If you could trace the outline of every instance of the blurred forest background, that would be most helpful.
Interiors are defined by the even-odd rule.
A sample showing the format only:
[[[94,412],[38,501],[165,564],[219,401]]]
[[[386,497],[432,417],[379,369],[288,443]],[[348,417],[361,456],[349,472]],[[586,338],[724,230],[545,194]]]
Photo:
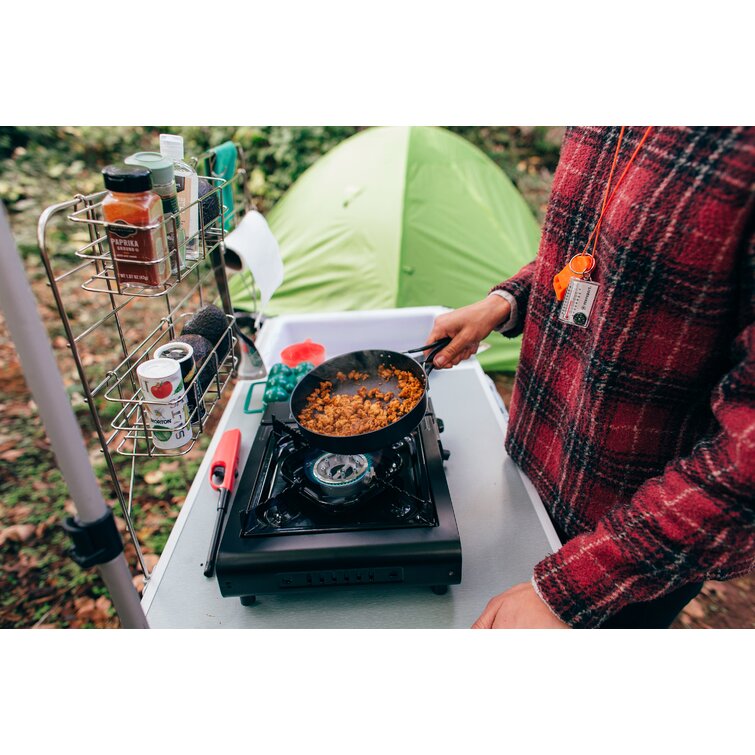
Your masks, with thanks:
[[[92,466],[103,480],[107,474],[97,452],[88,410],[76,386],[76,376],[47,286],[37,247],[36,232],[38,217],[48,205],[102,189],[101,168],[139,150],[157,150],[159,132],[182,134],[187,156],[198,154],[230,138],[244,147],[250,174],[250,188],[259,210],[267,212],[285,191],[318,157],[363,127],[97,127],[0,127],[0,197],[8,214],[72,401],[91,449]],[[64,553],[69,544],[59,522],[74,510],[22,374],[15,352],[0,314],[0,627],[117,627],[119,622],[97,572],[80,570]],[[451,127],[494,160],[519,189],[539,222],[543,221],[564,129],[558,127]],[[151,568],[157,561],[204,453],[211,431],[185,458],[151,460],[139,467],[142,494],[135,500],[136,526]],[[710,583],[675,623],[679,627],[755,627],[755,579],[747,577],[727,583]],[[116,507],[116,520],[127,544],[126,551],[137,590],[143,585],[122,519]],[[492,376],[507,403],[514,376],[499,373]],[[210,432],[221,414],[216,411],[211,419]]]

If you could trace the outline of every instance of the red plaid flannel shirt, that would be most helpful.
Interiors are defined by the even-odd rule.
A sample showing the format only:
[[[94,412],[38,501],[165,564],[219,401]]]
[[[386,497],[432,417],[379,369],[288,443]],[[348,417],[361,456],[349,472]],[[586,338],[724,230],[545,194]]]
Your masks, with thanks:
[[[604,218],[592,278],[601,285],[587,329],[561,323],[551,280],[573,255],[581,251],[598,217],[618,135],[619,128],[577,128],[566,131],[537,259],[496,288],[507,291],[517,300],[518,325],[505,336],[523,335],[521,355],[511,402],[506,450],[531,479],[566,543],[536,566],[532,583],[555,614],[574,627],[596,627],[627,604],[654,599],[689,582],[730,578],[753,570],[755,559],[755,128],[705,128],[655,128],[626,176]],[[645,127],[627,128],[614,179],[619,176]]]

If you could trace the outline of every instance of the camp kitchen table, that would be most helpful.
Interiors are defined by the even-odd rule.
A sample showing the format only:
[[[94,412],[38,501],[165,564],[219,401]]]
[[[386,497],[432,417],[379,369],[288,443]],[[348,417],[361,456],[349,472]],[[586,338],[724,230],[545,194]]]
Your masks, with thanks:
[[[462,581],[439,597],[428,587],[398,585],[313,588],[307,591],[258,596],[257,604],[244,608],[237,597],[222,598],[215,578],[204,578],[202,571],[216,514],[217,495],[208,484],[208,468],[216,445],[225,429],[239,427],[242,433],[240,470],[246,460],[262,414],[244,414],[244,404],[251,381],[242,378],[236,385],[162,555],[145,590],[141,603],[151,627],[310,628],[469,628],[491,597],[518,583],[529,580],[535,564],[560,544],[535,489],[506,453],[503,445],[507,422],[505,408],[475,358],[452,369],[432,372],[429,391],[437,416],[444,420],[443,446],[451,453],[445,469],[462,544]],[[309,337],[325,345],[327,357],[358,349],[383,348],[401,351],[423,344],[436,315],[444,309],[427,307],[395,310],[275,317],[263,325],[257,344],[268,367],[278,360],[281,348]]]

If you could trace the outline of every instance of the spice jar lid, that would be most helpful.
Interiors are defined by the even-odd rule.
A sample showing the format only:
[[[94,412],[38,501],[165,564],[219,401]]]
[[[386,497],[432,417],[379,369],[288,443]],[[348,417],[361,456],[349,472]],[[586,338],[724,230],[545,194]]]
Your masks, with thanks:
[[[144,151],[136,153],[126,158],[125,163],[129,165],[138,165],[149,169],[152,175],[153,186],[168,184],[174,181],[174,170],[173,163],[157,152]]]
[[[124,193],[138,193],[152,190],[152,177],[150,171],[144,167],[124,165],[110,165],[104,168],[102,172],[106,189]]]

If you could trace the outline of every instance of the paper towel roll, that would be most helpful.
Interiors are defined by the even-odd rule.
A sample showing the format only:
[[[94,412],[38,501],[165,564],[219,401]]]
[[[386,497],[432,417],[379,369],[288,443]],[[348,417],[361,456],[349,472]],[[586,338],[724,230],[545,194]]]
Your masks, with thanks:
[[[258,211],[250,211],[243,218],[236,229],[227,235],[225,240],[226,254],[226,263],[229,268],[237,270],[250,270],[260,295],[259,310],[262,312],[283,280],[283,265],[279,246],[264,217]]]

